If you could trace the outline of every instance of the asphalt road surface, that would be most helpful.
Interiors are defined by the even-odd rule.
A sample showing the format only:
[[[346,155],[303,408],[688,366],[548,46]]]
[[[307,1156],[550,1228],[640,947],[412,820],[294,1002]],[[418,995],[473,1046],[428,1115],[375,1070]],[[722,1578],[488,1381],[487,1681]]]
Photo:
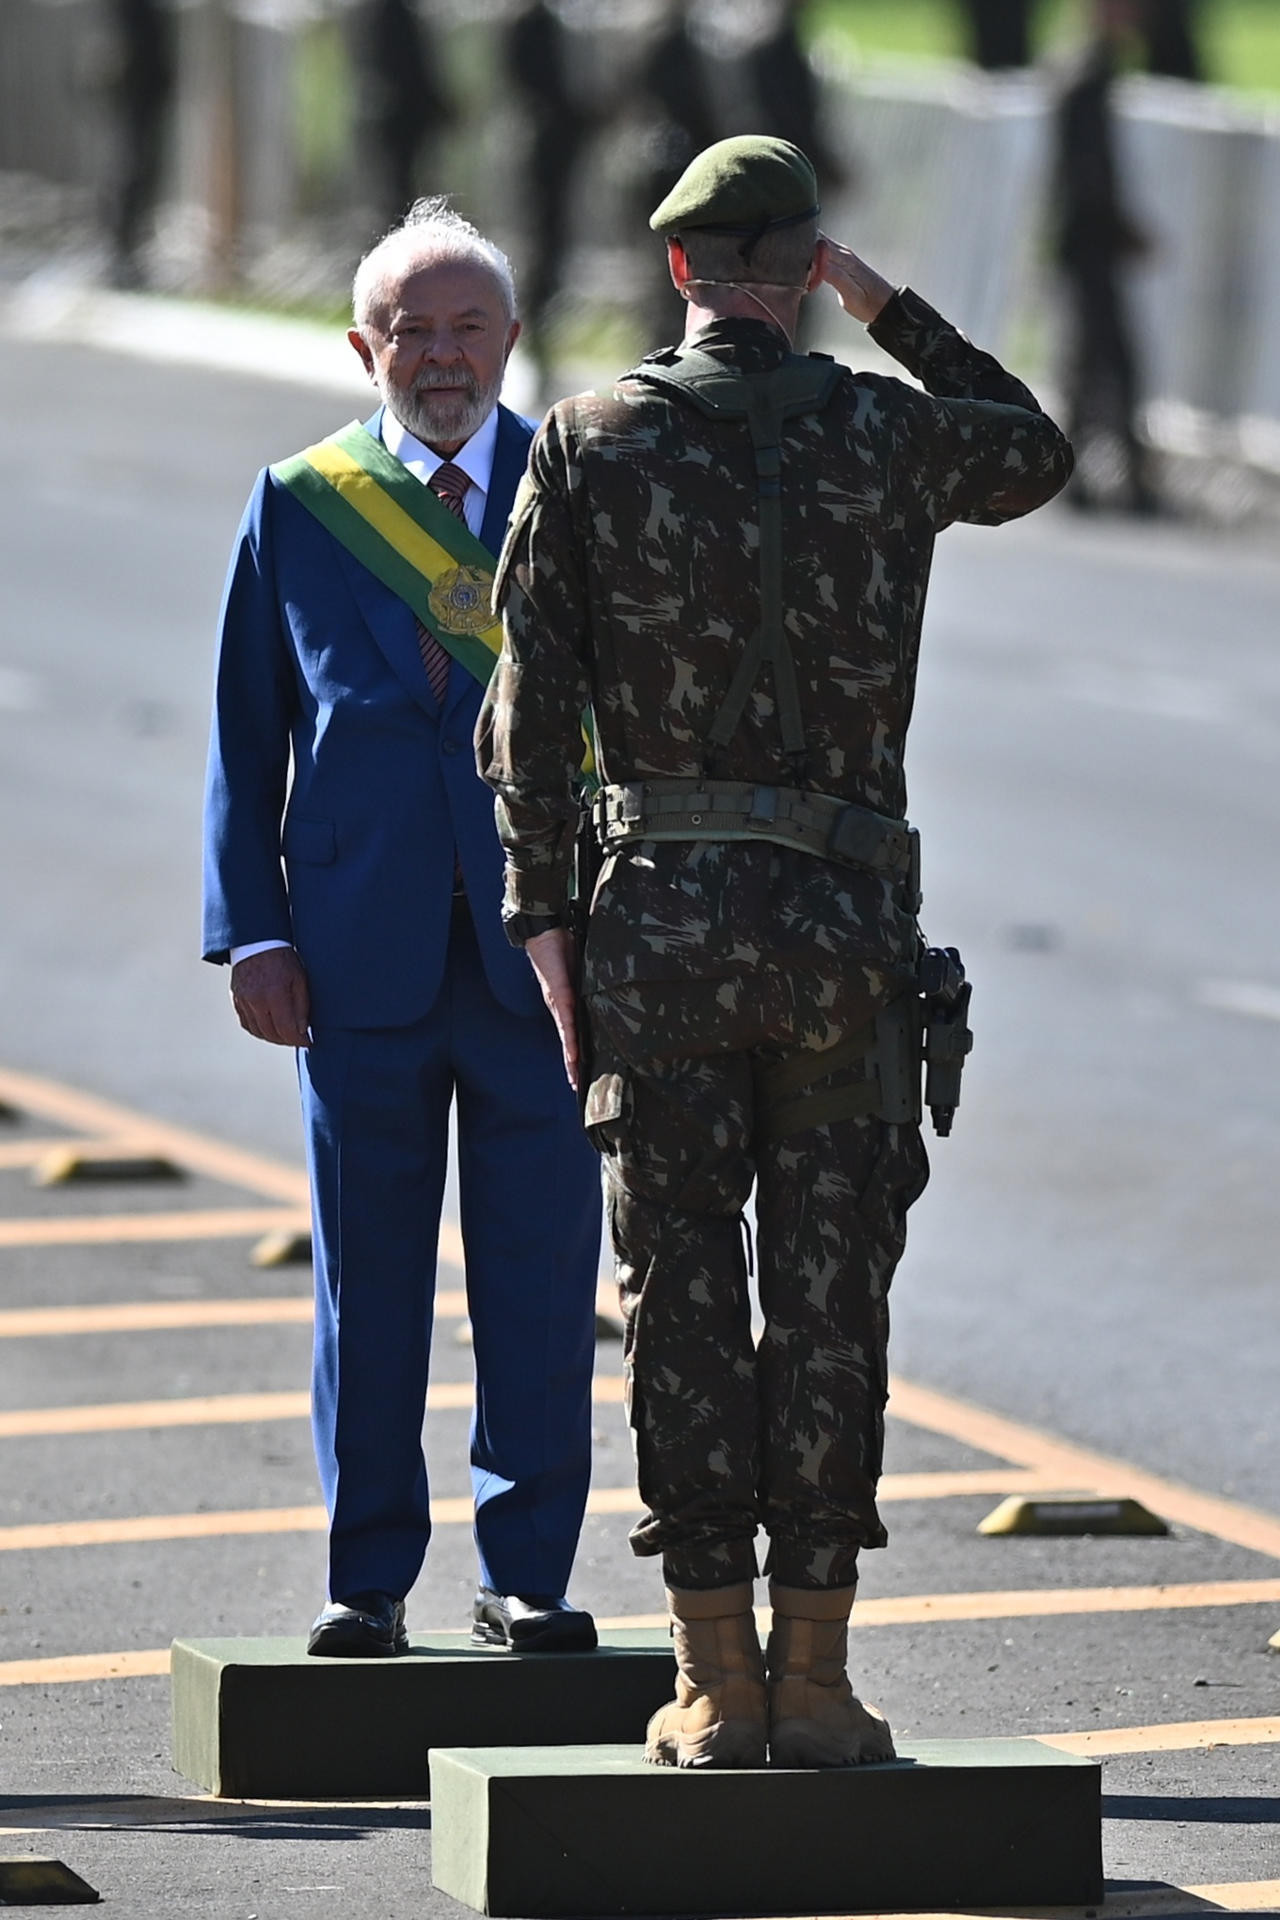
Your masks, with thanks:
[[[1266,1644],[1280,1626],[1280,1404],[1273,1250],[1280,1225],[1280,902],[1274,878],[1280,807],[1280,562],[1263,538],[1086,522],[1052,509],[1020,528],[952,531],[939,548],[911,753],[912,815],[925,837],[926,931],[965,952],[978,1039],[954,1139],[939,1143],[896,1288],[888,1553],[867,1557],[854,1671],[904,1735],[1053,1734],[1103,1761],[1108,1912],[1280,1909],[1280,1659]],[[320,1601],[323,1564],[306,1423],[306,1268],[252,1269],[246,1256],[266,1226],[296,1219],[301,1198],[292,1062],[237,1033],[220,974],[198,962],[198,820],[214,614],[230,538],[256,468],[350,417],[333,392],[53,343],[7,342],[0,371],[6,510],[0,532],[0,1095],[15,1110],[0,1132],[0,1853],[59,1853],[124,1914],[454,1916],[463,1910],[430,1888],[428,1823],[422,1808],[236,1808],[206,1802],[170,1768],[163,1652],[172,1636],[300,1632]],[[601,1344],[596,1507],[587,1524],[574,1593],[604,1617],[642,1620],[661,1606],[656,1573],[625,1550],[630,1459],[616,1394],[617,1346]],[[976,1522],[1030,1473],[1062,1492],[1135,1489],[1173,1524],[1166,1539],[979,1539]],[[180,1182],[36,1189],[29,1179],[52,1141],[146,1129],[186,1172]],[[451,1337],[462,1274],[451,1264],[434,1376],[446,1393],[427,1416],[435,1495],[465,1502],[468,1350]],[[464,1624],[473,1573],[466,1525],[442,1523],[409,1619],[420,1630]]]

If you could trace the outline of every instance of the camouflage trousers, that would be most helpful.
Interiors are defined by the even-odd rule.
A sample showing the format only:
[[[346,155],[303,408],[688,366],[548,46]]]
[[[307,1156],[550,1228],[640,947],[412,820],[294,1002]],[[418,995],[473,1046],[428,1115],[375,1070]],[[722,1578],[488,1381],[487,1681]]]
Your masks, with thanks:
[[[630,1536],[637,1555],[661,1554],[667,1585],[705,1589],[755,1577],[757,1530],[769,1535],[766,1570],[782,1584],[817,1590],[854,1583],[858,1549],[886,1544],[875,1495],[882,1464],[891,1278],[904,1249],[906,1212],[928,1181],[928,1163],[918,1128],[855,1117],[792,1132],[771,1144],[760,1137],[757,1082],[761,1068],[787,1055],[786,1037],[751,1027],[740,995],[730,1022],[716,1018],[715,982],[620,986],[590,999],[594,1075],[586,1119],[605,1164],[607,1209],[625,1327],[624,1372],[644,1516]],[[753,1339],[744,1210],[754,1182],[761,1337]]]

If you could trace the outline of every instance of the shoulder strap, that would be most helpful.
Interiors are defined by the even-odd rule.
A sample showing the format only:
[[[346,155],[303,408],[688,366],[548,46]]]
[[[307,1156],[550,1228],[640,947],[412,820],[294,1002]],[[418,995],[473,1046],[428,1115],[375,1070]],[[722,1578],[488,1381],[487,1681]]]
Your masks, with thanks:
[[[771,666],[784,751],[800,784],[805,777],[806,745],[794,659],[785,633],[782,597],[783,553],[781,436],[785,419],[820,410],[830,401],[844,369],[824,356],[789,355],[774,369],[747,376],[695,347],[651,358],[626,376],[695,407],[708,416],[744,420],[750,433],[755,461],[758,503],[760,624],[750,639],[707,736],[707,772],[733,736],[764,663]]]

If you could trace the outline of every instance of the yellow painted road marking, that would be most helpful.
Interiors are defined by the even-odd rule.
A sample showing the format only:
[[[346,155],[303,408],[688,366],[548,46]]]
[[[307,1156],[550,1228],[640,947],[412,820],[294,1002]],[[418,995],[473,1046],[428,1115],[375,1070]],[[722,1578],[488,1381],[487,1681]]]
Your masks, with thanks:
[[[306,1210],[309,1196],[305,1170],[151,1117],[136,1110],[39,1076],[0,1068],[0,1099],[23,1111],[79,1132],[112,1136],[127,1135],[157,1154],[166,1154],[191,1171]],[[462,1265],[461,1234],[452,1221],[442,1221],[439,1242],[441,1259],[450,1265]],[[309,1226],[309,1211],[300,1220],[274,1215],[262,1226],[241,1229],[248,1234]],[[0,1235],[0,1246],[86,1243],[39,1237],[27,1240]],[[99,1242],[111,1239],[163,1239],[165,1234],[146,1230],[98,1235]],[[24,1223],[0,1223],[11,1229]],[[30,1229],[47,1223],[29,1222]],[[192,1234],[172,1237],[205,1237]]]
[[[0,1311],[0,1339],[130,1332],[147,1332],[203,1328],[312,1323],[313,1305],[310,1295],[210,1300],[134,1302]]]
[[[310,1395],[304,1391],[284,1391],[71,1407],[31,1409],[0,1413],[0,1439],[113,1432],[214,1424],[235,1424],[286,1419],[306,1419],[310,1413]]]
[[[1059,1617],[1086,1614],[1184,1610],[1242,1605],[1280,1605],[1280,1580],[1246,1580],[1133,1587],[999,1590],[857,1599],[850,1620],[854,1627],[932,1624],[1026,1617]],[[666,1613],[598,1618],[600,1628],[663,1628],[669,1623]],[[762,1631],[770,1626],[770,1609],[760,1606],[755,1613]]]
[[[1090,1907],[1010,1907],[903,1913],[880,1912],[846,1916],[842,1920],[1082,1920],[1083,1916],[1101,1915],[1106,1920],[1159,1920],[1159,1916],[1218,1912],[1270,1912],[1280,1906],[1280,1881],[1271,1881],[1182,1886],[1163,1884],[1120,1890],[1111,1883],[1106,1884],[1105,1903]]]
[[[1176,1585],[1022,1590],[858,1599],[852,1617],[854,1625],[871,1626],[1021,1617],[1051,1617],[1083,1614],[1180,1610],[1248,1604],[1280,1605],[1280,1580],[1188,1583]]]
[[[0,1310],[0,1339],[124,1332],[142,1332],[278,1324],[310,1323],[313,1311],[311,1294],[183,1301],[144,1301]],[[433,1309],[437,1320],[467,1316],[468,1304],[464,1288],[436,1288]],[[597,1311],[617,1312],[612,1288],[599,1288]]]
[[[1099,1454],[936,1391],[894,1377],[890,1386],[890,1411],[899,1418],[1023,1466],[1057,1478],[1063,1491],[1086,1487],[1095,1493],[1133,1497],[1166,1519],[1280,1560],[1280,1518],[1157,1476],[1121,1460]]]
[[[0,1439],[66,1435],[214,1424],[234,1424],[310,1417],[310,1398],[305,1390],[284,1391],[166,1399],[153,1401],[14,1410],[0,1413]],[[475,1399],[471,1382],[434,1382],[427,1391],[427,1412],[471,1409]],[[593,1383],[593,1400],[610,1405],[621,1399],[621,1381],[607,1375]],[[630,1508],[639,1508],[638,1495],[630,1491]]]
[[[232,1237],[256,1237],[276,1231],[310,1232],[310,1210],[286,1210],[275,1207],[250,1209],[220,1208],[201,1212],[169,1209],[137,1214],[121,1214],[9,1218],[0,1220],[0,1247],[105,1244]],[[438,1243],[440,1264],[460,1269],[465,1265],[460,1231],[451,1221],[441,1220]]]
[[[1213,1902],[1227,1910],[1238,1911],[1280,1909],[1280,1878],[1266,1882],[1206,1884],[1187,1888],[1187,1892]]]
[[[95,1150],[123,1148],[126,1144],[131,1148],[137,1146],[136,1142],[61,1136],[42,1138],[27,1138],[9,1142],[0,1142],[0,1170],[22,1169],[33,1166],[52,1153],[65,1150]]]
[[[1062,1751],[1080,1756],[1108,1756],[1161,1751],[1185,1751],[1198,1748],[1280,1743],[1280,1717],[1259,1718],[1196,1722],[1037,1736],[1042,1742]]]
[[[126,1518],[47,1523],[0,1527],[0,1551],[25,1551],[98,1545],[139,1544],[178,1540],[326,1530],[328,1522],[323,1506],[310,1506],[135,1516]],[[432,1500],[431,1507],[432,1525],[470,1525],[475,1511],[470,1495]],[[601,1489],[588,1494],[587,1513],[607,1514],[637,1511],[637,1497],[631,1489]]]
[[[126,1332],[143,1332],[285,1324],[312,1324],[313,1300],[311,1294],[184,1301],[153,1301],[42,1308],[0,1310],[0,1339]],[[435,1297],[436,1318],[464,1316],[468,1307],[463,1289],[439,1289]]]
[[[97,1135],[132,1136],[135,1142],[144,1141],[152,1152],[166,1153],[192,1170],[270,1198],[299,1205],[305,1204],[309,1193],[304,1170],[210,1138],[195,1131],[164,1122],[127,1107],[38,1076],[0,1069],[0,1097],[20,1110],[75,1130]]]
[[[167,1675],[171,1666],[168,1648],[140,1651],[68,1656],[0,1662],[0,1686],[99,1681],[106,1679]]]
[[[276,1229],[307,1230],[310,1215],[299,1212],[286,1212],[277,1207],[248,1209],[224,1208],[195,1212],[174,1209],[136,1214],[0,1219],[0,1247],[96,1245],[133,1242],[154,1242],[230,1237],[253,1237]]]

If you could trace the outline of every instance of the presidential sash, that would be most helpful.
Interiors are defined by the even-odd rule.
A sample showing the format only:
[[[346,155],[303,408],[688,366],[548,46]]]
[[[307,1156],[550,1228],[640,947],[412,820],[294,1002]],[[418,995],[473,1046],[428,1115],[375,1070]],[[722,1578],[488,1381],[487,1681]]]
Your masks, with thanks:
[[[458,517],[360,422],[353,421],[334,435],[271,467],[271,474],[363,565],[409,607],[454,659],[487,689],[503,639],[502,623],[491,610],[496,560]],[[590,788],[596,785],[590,723],[584,723],[583,773]]]
[[[343,546],[412,610],[453,658],[486,688],[502,643],[502,624],[491,612],[495,559],[457,516],[362,424],[354,421],[334,435],[271,467],[272,476],[298,499]]]

